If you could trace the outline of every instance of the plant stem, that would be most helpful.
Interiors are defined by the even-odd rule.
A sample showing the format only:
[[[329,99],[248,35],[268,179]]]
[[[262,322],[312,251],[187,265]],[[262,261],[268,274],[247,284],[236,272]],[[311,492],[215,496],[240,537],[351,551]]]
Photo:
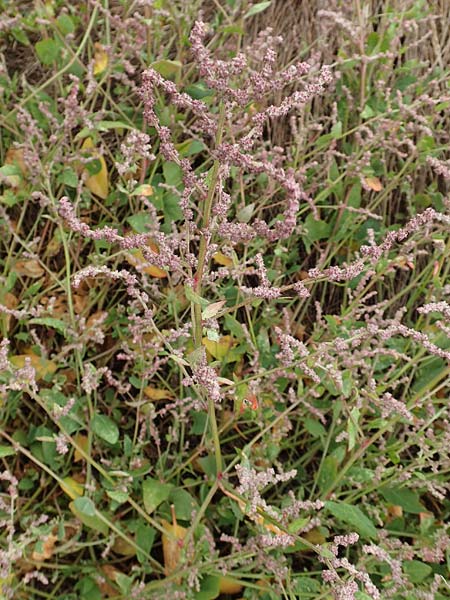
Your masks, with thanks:
[[[208,239],[213,201],[217,182],[219,174],[220,162],[216,159],[213,164],[208,192],[203,208],[201,225],[202,231],[200,240],[197,270],[195,274],[194,290],[200,297],[202,293],[202,284],[203,278],[207,265],[206,257],[209,239]],[[211,435],[215,447],[216,468],[217,474],[222,473],[222,460],[220,443],[214,401],[208,396],[208,416]],[[193,322],[193,329],[194,345],[196,349],[202,347],[202,308],[199,304],[192,302],[191,307]],[[221,103],[215,144],[215,148],[222,143],[223,128],[225,119],[225,107]]]

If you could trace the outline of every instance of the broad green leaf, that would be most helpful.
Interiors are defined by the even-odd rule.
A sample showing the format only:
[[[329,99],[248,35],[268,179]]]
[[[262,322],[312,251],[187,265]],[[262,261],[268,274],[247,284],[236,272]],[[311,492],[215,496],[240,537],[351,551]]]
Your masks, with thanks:
[[[379,491],[388,503],[401,507],[406,512],[418,514],[427,510],[420,502],[419,495],[415,492],[405,487],[395,487],[387,488],[381,487]]]
[[[201,581],[200,587],[200,591],[194,592],[194,596],[195,600],[213,600],[219,596],[220,592],[220,580],[219,576],[207,575]]]
[[[175,60],[161,59],[151,64],[154,70],[167,79],[171,79],[175,78],[177,74],[181,71],[182,65],[180,61]]]
[[[179,488],[174,490],[170,494],[169,499],[172,504],[174,504],[176,517],[177,519],[186,521],[190,521],[192,516],[193,511],[198,510],[198,505],[194,498],[183,488]]]
[[[137,529],[136,536],[136,544],[142,549],[142,553],[138,550],[136,555],[138,561],[142,564],[148,564],[148,559],[146,554],[150,554],[154,541],[156,534],[156,530],[147,524],[140,524]]]
[[[61,46],[59,42],[52,38],[48,38],[43,40],[38,41],[35,45],[35,49],[38,57],[41,62],[45,65],[50,65],[59,58],[61,50]]]
[[[65,335],[67,328],[67,326],[65,322],[59,319],[51,317],[37,317],[31,318],[28,322],[32,324],[40,325],[55,329],[61,334]]]
[[[166,183],[170,185],[177,186],[181,184],[182,182],[183,173],[180,166],[174,162],[168,161],[163,163],[163,172]]]
[[[326,501],[325,504],[325,508],[339,521],[348,525],[357,532],[364,538],[377,538],[377,530],[372,522],[362,511],[359,507],[342,502]]]
[[[16,451],[12,446],[0,444],[0,458],[3,458],[17,454],[16,453]]]
[[[330,234],[331,230],[331,225],[322,220],[316,220],[313,215],[309,214],[305,221],[305,227],[307,232],[307,236],[309,241],[313,242],[328,238]]]
[[[144,481],[142,485],[143,500],[144,506],[148,514],[151,514],[163,501],[167,500],[174,486],[171,484],[161,482],[148,476]]]
[[[69,15],[62,13],[56,20],[56,24],[63,35],[67,35],[74,32],[75,28],[73,21]]]
[[[257,14],[262,12],[268,8],[271,4],[271,0],[265,0],[267,1],[260,2],[251,6],[244,16],[244,19],[246,19]]]
[[[405,560],[402,564],[403,569],[412,583],[421,583],[432,571],[432,567],[427,564],[417,560]]]
[[[126,220],[131,226],[135,232],[140,233],[144,233],[148,232],[148,228],[151,224],[151,218],[149,214],[145,212],[139,212],[134,214],[126,219]]]
[[[107,524],[98,515],[94,503],[89,498],[83,497],[79,497],[69,503],[69,507],[72,513],[87,527],[98,531],[104,535],[107,535],[109,528]]]
[[[124,503],[128,500],[129,496],[130,495],[126,492],[118,490],[106,490],[107,495],[115,502],[120,505]]]
[[[119,430],[117,425],[112,419],[105,415],[101,415],[97,414],[93,418],[91,422],[91,426],[94,433],[99,437],[109,443],[113,445],[118,442],[119,436]]]

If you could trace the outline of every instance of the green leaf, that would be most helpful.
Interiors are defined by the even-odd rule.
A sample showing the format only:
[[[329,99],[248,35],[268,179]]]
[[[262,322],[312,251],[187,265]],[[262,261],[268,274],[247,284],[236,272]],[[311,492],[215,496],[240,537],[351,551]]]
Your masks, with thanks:
[[[315,438],[325,437],[326,431],[324,427],[320,422],[315,419],[307,418],[304,424],[305,429]]]
[[[117,425],[112,419],[105,415],[101,415],[97,414],[93,418],[91,422],[91,426],[94,433],[99,437],[105,441],[113,445],[118,442],[119,436],[119,430]]]
[[[94,503],[89,498],[79,497],[69,503],[69,507],[72,513],[87,527],[95,530],[105,535],[107,535],[109,528],[107,524],[98,516]]]
[[[59,58],[61,49],[61,45],[55,39],[51,38],[46,38],[48,39],[41,40],[35,44],[35,49],[38,57],[41,62],[45,65],[50,65]]]
[[[206,149],[205,145],[202,141],[198,140],[186,140],[185,142],[176,145],[176,147],[182,157],[188,157],[197,154],[202,151]]]
[[[427,510],[420,502],[418,494],[408,488],[402,487],[395,487],[387,488],[381,487],[379,491],[387,502],[393,505],[399,506],[406,512],[418,514]]]
[[[107,495],[115,502],[119,505],[124,503],[128,500],[129,496],[129,494],[123,491],[117,490],[106,490]]]
[[[359,409],[355,406],[350,412],[350,417],[347,424],[348,442],[348,450],[351,451],[355,446],[356,441],[358,432],[358,424],[360,413]]]
[[[174,162],[170,161],[163,162],[163,172],[165,181],[168,185],[179,186],[182,182],[183,173],[180,166]]]
[[[186,285],[184,288],[185,295],[187,300],[192,303],[200,305],[202,309],[206,309],[209,305],[209,301],[203,298],[195,292],[194,291],[191,287]]]
[[[126,220],[131,226],[135,232],[139,233],[143,233],[148,232],[148,228],[151,224],[151,219],[150,215],[146,212],[139,212],[127,218]]]
[[[325,507],[337,520],[349,525],[353,528],[364,538],[377,538],[377,530],[372,522],[362,511],[359,507],[342,502],[326,501],[325,503]]]
[[[312,214],[309,214],[305,221],[305,227],[307,231],[307,236],[310,242],[314,242],[322,239],[326,239],[329,237],[331,230],[331,225],[322,220],[316,220]]]
[[[59,29],[63,35],[67,35],[74,32],[75,28],[74,22],[69,15],[63,13],[56,19],[56,23]]]
[[[406,560],[402,562],[402,566],[409,579],[413,583],[421,583],[432,571],[432,567],[429,565],[417,560]]]
[[[11,28],[11,32],[14,38],[20,43],[26,46],[30,46],[30,41],[26,32],[21,27],[17,26],[18,27],[13,27]]]
[[[171,484],[161,482],[153,478],[149,477],[144,480],[142,485],[143,501],[145,509],[149,515],[164,501],[167,500],[174,486]]]
[[[174,504],[176,518],[182,520],[186,521],[190,521],[192,516],[192,512],[198,509],[198,505],[194,498],[183,488],[178,488],[173,490],[170,494],[169,499],[172,504]]]
[[[267,1],[260,2],[250,7],[250,8],[244,16],[244,19],[246,19],[257,14],[262,12],[268,8],[271,4],[271,0],[265,0]]]
[[[90,517],[94,517],[96,514],[96,509],[94,504],[92,500],[86,497],[82,496],[74,500],[73,504],[77,511],[84,516]]]
[[[58,182],[72,188],[76,188],[78,184],[78,175],[73,169],[67,168],[60,174],[58,178]]]
[[[0,175],[7,177],[9,176],[16,175],[21,175],[21,171],[20,167],[16,164],[7,164],[0,167]]]
[[[102,595],[100,590],[95,581],[90,577],[85,577],[76,584],[75,589],[79,592],[79,596],[85,600],[102,600]]]
[[[195,99],[201,99],[213,95],[214,91],[210,89],[204,84],[200,82],[198,82],[187,86],[185,90],[188,95]]]
[[[329,455],[325,458],[323,462],[322,467],[319,474],[318,481],[318,485],[321,491],[325,491],[331,487],[337,476],[338,462],[337,457]]]
[[[310,597],[311,594],[313,594],[317,597],[319,594],[321,587],[320,582],[310,577],[305,576],[301,576],[296,578],[293,582],[293,584],[296,594],[303,598],[303,594],[307,594],[309,595],[304,597]]]
[[[142,549],[141,553],[138,549],[136,555],[138,561],[142,564],[148,564],[148,560],[147,555],[150,554],[154,541],[156,534],[156,530],[147,524],[140,524],[137,530],[136,537],[136,544]]]
[[[151,64],[154,70],[167,79],[174,79],[179,72],[181,71],[182,65],[181,61],[162,59]]]
[[[16,451],[12,446],[0,444],[0,458],[3,458],[17,454],[16,453]]]
[[[62,320],[51,317],[37,317],[31,318],[28,322],[32,324],[42,325],[51,328],[55,329],[61,334],[65,335],[67,329],[67,325]]]
[[[208,575],[201,580],[200,591],[194,593],[195,600],[213,600],[219,596],[220,592],[220,579],[218,576]]]

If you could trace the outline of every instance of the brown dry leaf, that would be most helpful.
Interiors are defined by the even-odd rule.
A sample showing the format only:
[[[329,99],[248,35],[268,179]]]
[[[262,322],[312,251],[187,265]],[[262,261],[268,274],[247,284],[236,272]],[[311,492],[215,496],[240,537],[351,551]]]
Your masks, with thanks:
[[[103,45],[97,42],[94,44],[95,52],[94,57],[93,74],[98,75],[105,71],[108,65],[109,60],[107,52],[104,49]]]
[[[217,264],[228,267],[233,265],[233,260],[229,257],[220,252],[217,252],[212,255],[213,260],[214,260]]]
[[[74,294],[73,296],[73,300],[74,310],[76,314],[80,314],[87,308],[88,304],[88,298],[86,295]]]
[[[202,342],[206,349],[212,357],[218,360],[225,358],[225,357],[233,345],[234,341],[233,337],[229,335],[220,337],[219,341],[213,341],[208,339],[207,337],[203,338]]]
[[[52,361],[39,356],[33,353],[25,353],[27,354],[15,355],[10,357],[10,361],[15,367],[20,368],[24,368],[27,358],[30,359],[31,366],[35,369],[37,380],[41,379],[47,375],[52,374],[57,370],[57,365]]]
[[[152,386],[148,386],[143,389],[145,395],[153,401],[174,399],[174,394],[166,389],[159,389]]]
[[[220,576],[219,581],[219,592],[222,594],[228,594],[233,595],[238,593],[242,591],[243,586],[236,580],[229,576]]]
[[[27,277],[36,278],[42,277],[45,272],[43,268],[37,260],[33,259],[29,259],[25,260],[20,260],[16,262],[14,266],[14,270],[17,274],[22,275]]]
[[[104,322],[104,321],[108,316],[108,312],[106,311],[97,311],[93,313],[92,313],[88,319],[87,320],[86,325],[87,329],[88,329],[97,325],[100,323]]]
[[[58,538],[54,534],[49,534],[42,543],[42,552],[35,550],[32,553],[32,560],[40,562],[47,560],[51,558],[54,552],[56,542]]]
[[[162,520],[163,527],[166,533],[162,534],[162,539],[165,573],[167,577],[176,570],[178,566],[183,545],[183,540],[186,534],[187,529],[181,526],[176,523],[172,524],[165,520]]]
[[[390,521],[403,515],[403,510],[401,506],[397,505],[389,505],[388,508],[388,519],[386,520]]]
[[[101,592],[108,597],[112,597],[117,596],[118,592],[118,588],[114,587],[111,582],[115,583],[117,578],[121,573],[120,571],[109,565],[101,565],[100,569],[106,577],[107,579],[102,578],[103,580],[98,583]]]
[[[107,198],[109,191],[109,178],[106,163],[103,157],[100,153],[98,149],[95,148],[91,138],[87,137],[84,141],[82,146],[82,150],[87,150],[96,159],[100,162],[101,168],[99,172],[93,175],[87,176],[86,181],[86,185],[91,192],[103,199]]]
[[[88,453],[89,446],[88,442],[88,438],[85,434],[76,433],[73,437],[75,443],[83,450]],[[74,462],[79,462],[84,459],[84,458],[81,452],[75,448],[74,455]]]
[[[374,176],[372,177],[368,177],[364,178],[364,183],[372,190],[376,192],[382,191],[383,187],[383,186],[379,178]]]

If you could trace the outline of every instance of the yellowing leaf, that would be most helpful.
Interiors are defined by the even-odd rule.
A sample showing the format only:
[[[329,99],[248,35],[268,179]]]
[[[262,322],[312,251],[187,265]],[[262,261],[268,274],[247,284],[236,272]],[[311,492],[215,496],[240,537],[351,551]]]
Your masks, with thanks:
[[[27,175],[28,171],[24,158],[23,153],[23,148],[18,148],[10,147],[6,153],[4,165],[14,165],[19,168],[20,173],[15,174],[5,175],[4,178],[7,184],[14,188],[19,188],[21,184],[23,179]]]
[[[231,348],[234,342],[232,336],[227,335],[221,337],[218,341],[214,341],[210,340],[206,337],[203,338],[202,342],[206,349],[212,357],[218,360],[224,359]]]
[[[83,485],[77,481],[72,477],[69,476],[64,478],[60,484],[60,486],[65,493],[73,500],[79,497],[83,496],[84,490]]]
[[[0,293],[0,304],[4,305],[9,309],[14,309],[18,306],[19,302],[18,298],[10,292],[6,292],[3,296]],[[0,314],[0,321],[4,321],[5,325],[6,332],[8,332],[12,318],[11,314]]]
[[[44,358],[32,353],[27,354],[15,355],[10,357],[10,361],[15,367],[19,368],[23,368],[26,363],[26,359],[29,359],[32,367],[35,369],[36,375],[36,379],[41,379],[47,375],[52,374],[56,371],[57,365],[52,361]]]
[[[91,192],[103,199],[107,198],[109,190],[109,181],[106,163],[103,157],[95,147],[91,138],[87,137],[83,143],[82,150],[87,150],[96,159],[100,162],[101,167],[99,172],[93,175],[86,176],[86,185]]]
[[[138,195],[142,196],[149,197],[153,195],[153,189],[151,185],[147,184],[142,184],[137,187],[132,193],[133,196]]]
[[[145,259],[141,250],[135,250],[127,255],[127,261],[131,264],[136,267],[140,267],[140,271],[153,277],[158,278],[167,278],[168,276],[166,271],[154,265],[149,265],[147,260]],[[151,250],[157,254],[159,253],[158,246],[151,241],[149,241],[148,246]]]
[[[37,260],[33,259],[27,260],[21,260],[17,261],[14,265],[14,271],[20,275],[33,278],[38,278],[42,276],[45,272],[43,268]]]
[[[220,252],[217,252],[212,255],[213,260],[218,264],[224,266],[232,266],[233,264],[233,260],[229,257]]]
[[[374,176],[372,177],[367,177],[364,179],[364,183],[372,190],[376,192],[382,191],[383,187],[383,186],[379,178],[378,178]]]
[[[220,576],[219,581],[219,590],[221,594],[228,594],[233,595],[238,593],[242,590],[243,586],[237,581],[231,577],[227,576]]]
[[[114,542],[112,549],[115,552],[123,556],[132,556],[136,554],[136,548],[130,543],[126,540],[120,537],[117,537]]]
[[[186,535],[187,529],[181,526],[176,523],[172,524],[165,520],[162,520],[162,524],[165,532],[162,536],[162,541],[165,573],[167,577],[177,569],[179,563],[183,544],[183,540]]]
[[[73,437],[75,443],[83,450],[87,453],[89,448],[88,439],[87,435],[77,433]],[[74,462],[78,462],[84,459],[83,454],[79,450],[75,449],[74,454]]]
[[[108,65],[108,55],[100,43],[96,42],[94,45],[95,50],[94,59],[93,71],[94,75],[98,75],[105,71]]]
[[[148,386],[143,389],[145,395],[149,398],[154,401],[170,399],[174,399],[174,394],[167,390],[163,389],[159,389],[152,386]]]
[[[53,556],[54,550],[55,545],[58,538],[54,534],[49,534],[42,542],[42,551],[36,549],[32,553],[32,560],[40,562],[47,560]],[[39,543],[37,543],[35,548],[39,548]]]

